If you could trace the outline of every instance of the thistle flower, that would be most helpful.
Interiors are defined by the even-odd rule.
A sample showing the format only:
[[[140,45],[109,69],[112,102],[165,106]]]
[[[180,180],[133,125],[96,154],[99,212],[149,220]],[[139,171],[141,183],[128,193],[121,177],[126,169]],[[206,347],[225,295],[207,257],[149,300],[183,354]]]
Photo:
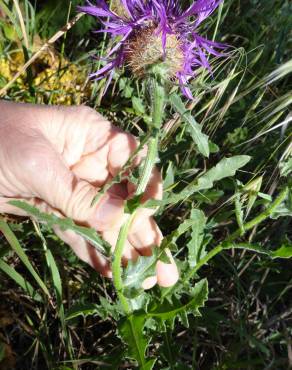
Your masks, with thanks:
[[[105,0],[97,0],[95,5],[87,1],[88,5],[79,7],[79,10],[98,18],[104,27],[100,32],[110,33],[114,40],[113,46],[105,58],[106,62],[105,66],[90,76],[99,79],[109,75],[108,86],[113,76],[114,70],[125,65],[129,67],[136,76],[140,77],[145,75],[154,64],[162,63],[168,79],[177,79],[185,96],[192,99],[192,94],[187,84],[188,80],[196,75],[196,70],[201,67],[211,70],[206,53],[216,56],[223,56],[219,49],[225,49],[224,45],[209,40],[199,35],[197,31],[200,24],[215,10],[222,0],[198,0],[186,9],[182,8],[179,0],[120,0],[120,9],[116,6],[111,10]]]

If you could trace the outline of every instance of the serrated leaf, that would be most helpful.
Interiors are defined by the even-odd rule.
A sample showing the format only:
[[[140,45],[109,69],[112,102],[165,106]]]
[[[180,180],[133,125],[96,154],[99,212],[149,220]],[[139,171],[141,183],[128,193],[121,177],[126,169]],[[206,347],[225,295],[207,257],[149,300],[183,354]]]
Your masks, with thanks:
[[[196,121],[189,111],[188,111],[179,95],[175,94],[171,94],[170,99],[171,103],[175,109],[181,116],[182,120],[187,123],[187,129],[196,144],[198,149],[200,153],[206,157],[209,157],[210,152],[209,145],[209,140],[208,136],[202,133],[202,128]]]
[[[202,211],[194,208],[191,212],[192,229],[191,238],[190,242],[187,244],[188,250],[188,261],[191,268],[196,266],[199,260],[205,255],[205,251],[201,248],[204,238],[204,230],[206,225],[207,219]]]
[[[148,338],[143,334],[143,330],[145,323],[146,315],[142,313],[140,314],[133,314],[121,320],[121,321],[118,325],[118,330],[121,337],[126,344],[128,349],[128,357],[132,358],[138,362],[140,369],[146,369],[144,370],[152,369],[152,368],[156,360],[147,360],[145,356],[146,350],[149,344],[150,338]]]
[[[183,201],[191,196],[195,193],[203,190],[207,190],[213,188],[214,183],[221,180],[225,178],[234,176],[237,170],[244,166],[250,161],[251,157],[244,155],[239,155],[228,158],[224,158],[214,167],[201,176],[196,180],[194,184],[190,184],[183,190],[180,193],[172,195],[165,199],[161,201],[153,200],[148,201],[144,206],[153,207],[160,206],[164,206],[170,204],[174,204],[178,202]]]
[[[192,296],[191,300],[187,303],[182,305],[180,301],[173,301],[172,303],[165,301],[157,307],[151,309],[147,314],[148,316],[152,317],[157,318],[164,321],[169,320],[173,320],[178,316],[187,314],[191,313],[196,316],[200,315],[199,308],[203,307],[205,302],[208,297],[208,283],[206,279],[204,279],[197,282],[192,292]]]
[[[79,316],[88,317],[86,316],[96,315],[105,320],[110,316],[117,321],[120,315],[120,311],[118,305],[113,305],[106,299],[100,296],[100,304],[93,304],[89,303],[81,304],[77,304],[73,306],[66,312],[65,319],[67,320],[71,320]]]
[[[34,217],[41,222],[45,222],[49,227],[59,226],[63,231],[68,230],[73,231],[84,238],[92,245],[101,253],[107,256],[110,255],[111,248],[108,243],[101,239],[101,238],[94,229],[80,226],[76,225],[72,219],[68,218],[60,218],[53,214],[47,214],[42,212],[38,209],[25,202],[21,201],[11,201],[8,203],[25,211],[29,215]]]
[[[153,249],[153,255],[148,257],[143,256],[139,256],[136,261],[129,261],[127,266],[123,272],[123,284],[124,288],[123,292],[126,297],[131,298],[137,297],[139,295],[143,292],[142,284],[145,279],[156,274],[156,263],[165,253],[163,249],[157,249]]]

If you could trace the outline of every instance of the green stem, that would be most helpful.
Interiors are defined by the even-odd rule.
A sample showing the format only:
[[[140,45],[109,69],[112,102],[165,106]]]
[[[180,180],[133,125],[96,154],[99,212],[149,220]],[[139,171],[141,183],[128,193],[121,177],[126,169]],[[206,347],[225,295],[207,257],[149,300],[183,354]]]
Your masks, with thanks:
[[[143,167],[142,175],[139,181],[135,195],[138,196],[142,195],[145,191],[151,177],[152,171],[155,165],[158,151],[159,137],[159,128],[161,127],[163,119],[163,108],[165,100],[164,88],[156,81],[155,81],[154,85],[152,109],[152,122],[153,126],[151,128],[147,154]],[[125,243],[127,239],[131,224],[136,214],[137,210],[134,210],[120,230],[113,257],[112,269],[113,275],[113,280],[116,291],[124,310],[127,316],[131,313],[131,305],[128,299],[124,296],[123,291],[122,266],[121,264]]]
[[[123,253],[124,246],[127,239],[128,233],[132,222],[135,215],[135,213],[133,213],[121,228],[119,234],[114,253],[112,266],[113,280],[116,291],[124,310],[126,314],[130,314],[131,310],[130,304],[126,298],[123,294],[122,268],[121,262]]]
[[[232,243],[238,237],[242,236],[242,229],[240,228],[233,233],[224,241],[211,250],[206,256],[201,259],[193,269],[188,272],[183,280],[183,284],[190,279],[196,274],[198,270],[211,260],[214,257],[222,251],[233,248],[249,249],[247,244],[241,243],[237,245]],[[245,233],[265,220],[271,215],[280,204],[284,201],[288,194],[288,188],[284,188],[272,204],[263,212],[252,220],[245,224],[243,227]],[[166,297],[174,288],[172,287],[165,290],[162,295],[162,298]],[[251,249],[257,251],[257,246]],[[260,248],[258,252],[262,252]]]

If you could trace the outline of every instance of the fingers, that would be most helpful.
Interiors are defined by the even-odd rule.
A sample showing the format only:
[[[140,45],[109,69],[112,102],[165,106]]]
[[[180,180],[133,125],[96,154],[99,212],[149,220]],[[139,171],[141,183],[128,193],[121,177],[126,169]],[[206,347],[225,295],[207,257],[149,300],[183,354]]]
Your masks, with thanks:
[[[93,185],[99,187],[103,186],[107,181],[109,177],[109,171],[107,163],[107,159],[109,150],[109,145],[104,145],[104,146],[92,154],[84,155],[75,165],[71,167],[71,171],[79,178],[83,180],[87,181]]]
[[[10,204],[9,203],[9,202],[17,200],[22,200],[29,204],[33,206],[36,206],[37,204],[37,200],[32,198],[25,199],[13,198],[0,197],[0,214],[9,214],[17,216],[27,216],[27,213],[21,209]]]
[[[19,184],[19,194],[15,193],[14,196],[25,197],[32,197],[41,199],[52,207],[81,224],[88,225],[95,228],[99,231],[114,227],[120,220],[123,216],[124,200],[112,194],[106,194],[102,195],[95,206],[92,206],[92,202],[97,194],[97,189],[86,181],[81,180],[71,172],[61,156],[56,152],[48,140],[40,134],[37,135],[33,130],[30,136],[28,132],[22,135],[22,139],[18,144],[17,150],[6,150],[9,154],[7,166],[10,172],[11,184]]]
[[[161,232],[156,223],[152,217],[142,217],[142,220],[139,222],[135,222],[132,226],[128,238],[131,244],[138,250],[141,255],[148,256],[152,256],[152,247],[160,245],[163,237]],[[139,214],[136,218],[140,218]]]
[[[104,257],[92,246],[84,239],[80,236],[73,232],[69,230],[65,231],[61,231],[59,228],[55,227],[54,230],[57,235],[67,244],[68,244],[79,258],[104,276],[110,278],[112,277],[109,261]]]
[[[101,274],[106,277],[112,277],[109,261],[104,257],[92,246],[88,243],[83,238],[72,231],[69,230],[65,231],[61,231],[59,227],[54,227],[55,232],[64,242],[70,246],[78,257],[83,261],[88,264]],[[12,200],[20,200],[18,199],[6,198],[0,197],[0,214],[3,213],[11,214],[19,216],[27,216],[27,213],[17,207],[10,205],[8,202]],[[35,198],[30,199],[22,199],[26,202],[38,208],[40,211],[48,213],[53,213],[59,217],[63,217],[61,213],[54,209],[44,202],[39,200]]]
[[[116,176],[127,162],[131,156],[138,146],[137,140],[130,134],[125,133],[121,132],[117,132],[114,136],[110,142],[109,146],[108,163],[108,167],[111,175]],[[137,165],[137,160],[132,164]]]
[[[162,234],[160,230],[152,217],[143,217],[143,222],[138,222],[132,225],[128,239],[133,247],[142,255],[147,256],[151,256],[153,247],[157,247],[161,244],[162,238]],[[156,283],[162,287],[169,287],[173,285],[178,281],[179,277],[179,273],[177,267],[173,258],[170,251],[166,249],[166,253],[171,263],[165,263],[161,261],[157,261],[156,272],[156,276],[153,276],[146,279],[143,284],[143,289],[149,289],[153,287]]]
[[[133,247],[129,241],[130,240],[127,240],[124,246],[123,254],[123,258],[122,261],[125,266],[128,260],[133,260],[135,261],[139,256],[139,254],[137,250]],[[119,229],[114,229],[112,230],[106,231],[102,233],[104,240],[108,242],[112,247],[112,251],[113,253],[117,242],[119,233]]]

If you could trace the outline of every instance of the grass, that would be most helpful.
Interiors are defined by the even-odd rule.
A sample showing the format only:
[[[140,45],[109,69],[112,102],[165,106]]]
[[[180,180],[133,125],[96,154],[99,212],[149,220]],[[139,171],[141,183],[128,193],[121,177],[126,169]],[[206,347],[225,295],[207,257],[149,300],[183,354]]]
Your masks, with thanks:
[[[157,221],[166,236],[190,217],[194,208],[201,210],[208,218],[204,242],[209,241],[213,247],[262,212],[269,197],[275,198],[286,185],[291,186],[291,179],[285,175],[291,165],[291,84],[289,79],[292,69],[288,31],[291,20],[291,6],[288,1],[225,0],[223,8],[203,26],[202,31],[232,45],[228,61],[212,60],[214,77],[202,73],[192,86],[196,99],[189,107],[193,117],[203,126],[203,130],[220,149],[207,160],[200,156],[180,115],[169,111],[169,120],[164,127],[160,156],[165,188],[176,193],[197,182],[198,176],[214,166],[225,156],[248,155],[253,159],[233,178],[223,179],[210,189],[193,194],[182,201],[169,204],[158,212]],[[0,248],[0,369],[101,369],[134,368],[133,362],[124,358],[124,345],[116,334],[120,308],[115,305],[115,293],[111,283],[77,260],[67,246],[63,245],[47,226],[26,220],[8,225],[1,221]],[[291,261],[287,259],[273,259],[244,250],[231,249],[221,252],[199,271],[199,276],[209,278],[209,298],[199,316],[190,316],[188,329],[182,316],[173,331],[169,325],[163,333],[150,319],[146,329],[153,337],[148,353],[159,358],[156,369],[286,369],[292,367],[291,319],[292,315],[291,298],[292,278]],[[46,104],[87,104],[99,110],[121,128],[141,136],[145,129],[143,108],[138,103],[144,98],[140,88],[127,73],[116,76],[111,90],[102,98],[104,82],[88,82],[86,78],[89,71],[97,68],[97,62],[88,55],[102,55],[108,46],[106,37],[97,38],[87,32],[91,26],[91,20],[83,16],[69,32],[60,36],[2,96],[7,99]],[[37,2],[0,0],[0,10],[5,16],[0,19],[0,89],[5,87],[20,67],[31,58],[44,40],[53,37],[74,13],[76,2]],[[248,243],[261,245],[268,250],[291,244],[291,209],[278,210],[278,215],[251,229],[246,238]],[[176,254],[183,267],[186,260],[186,246],[193,236],[188,232],[178,238]]]

